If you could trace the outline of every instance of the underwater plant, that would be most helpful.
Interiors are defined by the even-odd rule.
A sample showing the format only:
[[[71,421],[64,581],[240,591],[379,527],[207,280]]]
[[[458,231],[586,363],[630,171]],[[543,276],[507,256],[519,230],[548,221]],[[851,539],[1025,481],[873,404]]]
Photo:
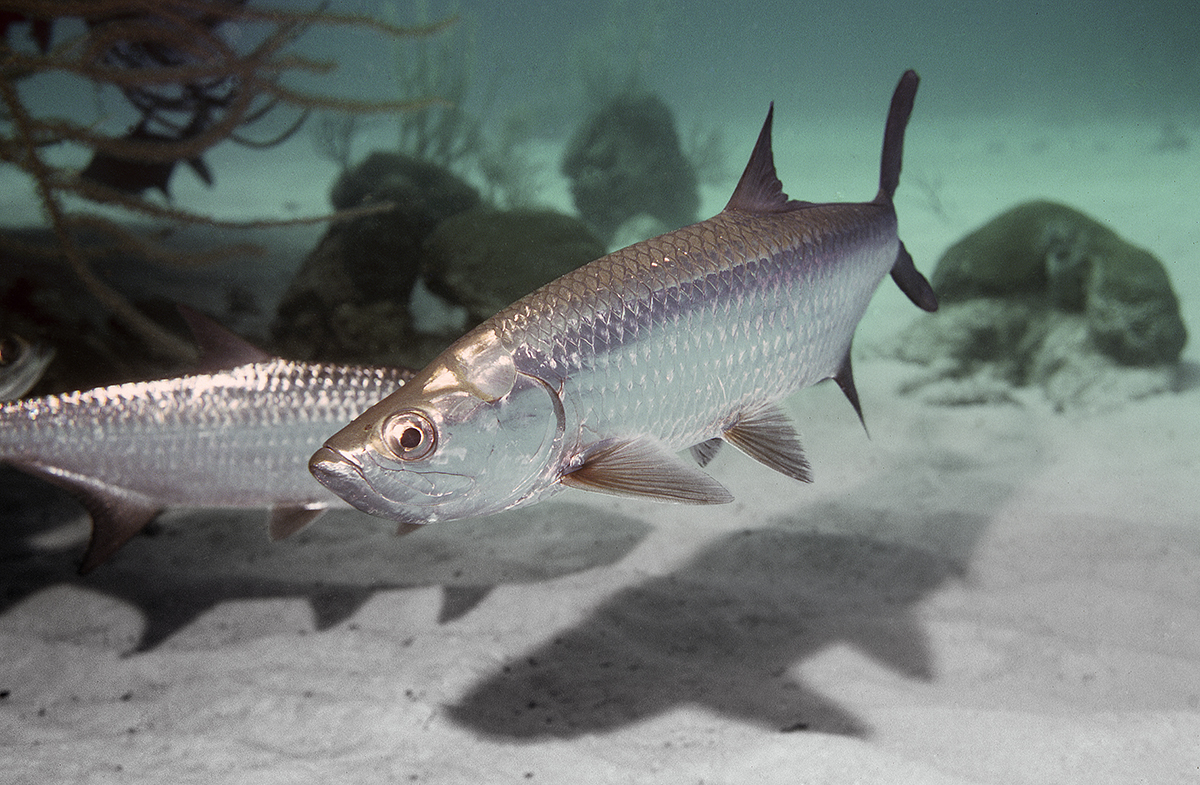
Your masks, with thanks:
[[[92,271],[88,261],[113,251],[171,265],[193,266],[254,250],[243,243],[199,254],[167,249],[104,215],[69,206],[82,203],[175,223],[237,228],[325,221],[341,214],[277,221],[225,221],[145,198],[153,188],[168,196],[169,179],[181,161],[208,183],[214,179],[203,159],[206,152],[225,141],[270,148],[298,129],[312,110],[330,110],[349,115],[412,111],[436,101],[432,95],[385,101],[358,100],[306,91],[289,85],[289,78],[325,74],[337,69],[336,61],[312,59],[291,51],[290,46],[311,27],[348,26],[403,40],[432,35],[453,22],[453,18],[407,27],[362,15],[331,13],[322,7],[308,13],[255,7],[250,0],[1,0],[0,5],[0,163],[20,169],[28,178],[55,242],[48,248],[0,231],[0,251],[8,257],[61,259],[89,293],[153,353],[164,358],[191,359],[193,347],[147,316]],[[32,99],[37,78],[52,75],[92,85],[97,92],[118,90],[138,120],[119,134],[102,130],[104,117],[88,120],[46,115]],[[246,128],[273,111],[294,110],[297,119],[273,139],[254,141],[243,135]],[[81,171],[54,162],[48,152],[64,147],[83,148],[92,158]],[[223,34],[236,23],[238,36]]]
[[[476,77],[481,71],[476,57],[475,34],[477,19],[467,12],[455,15],[459,23],[395,49],[395,70],[399,101],[412,101],[433,95],[439,98],[419,110],[398,115],[397,151],[421,161],[433,164],[478,183],[486,193],[489,202],[495,206],[511,208],[532,205],[539,187],[535,167],[525,157],[521,146],[533,136],[533,120],[525,107],[509,107],[501,118],[494,116],[491,108],[496,85],[488,85],[475,110],[470,108],[473,91],[477,88]],[[428,20],[427,7],[418,3],[417,19]]]
[[[435,96],[440,100],[427,103],[417,111],[404,113],[398,117],[398,150],[415,158],[450,169],[479,154],[482,149],[482,119],[464,108],[471,89],[475,62],[473,25],[468,21],[441,29],[406,46],[397,46],[395,52],[396,77],[400,102],[420,101],[422,97]],[[427,9],[418,7],[418,19],[428,19]]]

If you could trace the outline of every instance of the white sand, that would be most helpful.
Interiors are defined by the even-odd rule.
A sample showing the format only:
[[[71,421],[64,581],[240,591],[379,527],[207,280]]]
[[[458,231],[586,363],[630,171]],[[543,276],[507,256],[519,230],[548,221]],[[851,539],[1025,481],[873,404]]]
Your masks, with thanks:
[[[1183,391],[1090,417],[1054,415],[1031,394],[1025,406],[932,408],[895,393],[908,369],[873,356],[869,346],[918,314],[886,279],[859,332],[856,372],[871,439],[833,385],[806,390],[790,400],[817,477],[802,487],[727,449],[709,468],[738,498],[731,506],[697,509],[612,500],[578,492],[489,521],[439,525],[398,541],[367,516],[341,511],[284,544],[265,544],[257,513],[172,511],[156,537],[140,538],[88,579],[69,576],[85,525],[77,508],[49,499],[19,536],[41,550],[7,560],[21,578],[8,580],[0,625],[0,768],[10,782],[233,783],[337,782],[766,783],[1179,783],[1200,781],[1200,404],[1195,337],[1185,353],[1192,372]],[[913,120],[899,199],[901,235],[926,274],[949,242],[1017,201],[1049,196],[1085,210],[1166,261],[1193,336],[1200,336],[1200,152],[1154,154],[1154,127],[1007,128],[918,117]],[[879,128],[796,129],[796,113],[779,113],[776,153],[785,187],[796,199],[860,199],[874,194]],[[245,183],[260,208],[323,189],[274,177]],[[753,137],[757,118],[726,138]],[[726,194],[711,192],[705,207],[719,210]],[[945,214],[929,209],[934,190]]]

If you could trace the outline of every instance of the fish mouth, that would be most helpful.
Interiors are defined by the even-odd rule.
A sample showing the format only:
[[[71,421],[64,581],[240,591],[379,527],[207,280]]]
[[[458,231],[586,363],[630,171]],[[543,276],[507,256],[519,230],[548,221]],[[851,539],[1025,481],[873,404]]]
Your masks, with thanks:
[[[309,459],[308,468],[317,481],[354,507],[366,513],[405,524],[422,524],[426,522],[424,518],[400,512],[375,488],[358,462],[341,452],[328,446],[322,446]]]

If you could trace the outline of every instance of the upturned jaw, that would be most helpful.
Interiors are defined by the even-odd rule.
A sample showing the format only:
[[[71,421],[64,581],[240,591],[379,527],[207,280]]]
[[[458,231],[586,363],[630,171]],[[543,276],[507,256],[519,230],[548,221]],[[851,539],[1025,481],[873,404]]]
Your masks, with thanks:
[[[426,523],[426,519],[401,513],[373,488],[362,468],[355,460],[328,446],[323,446],[312,455],[308,464],[310,473],[323,485],[354,507],[369,514],[396,521],[404,525],[414,525]]]
[[[359,465],[339,452],[327,446],[322,446],[309,459],[308,466],[310,473],[324,486],[354,506],[367,512],[374,513],[366,499],[357,500],[367,482]]]

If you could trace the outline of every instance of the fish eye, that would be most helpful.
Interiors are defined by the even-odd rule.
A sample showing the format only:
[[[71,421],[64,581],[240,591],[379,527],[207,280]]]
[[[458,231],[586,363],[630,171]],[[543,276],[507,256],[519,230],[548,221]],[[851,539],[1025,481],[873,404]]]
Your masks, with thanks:
[[[393,456],[403,461],[415,461],[427,457],[437,445],[437,431],[432,421],[424,414],[415,410],[406,410],[392,415],[385,420],[381,427],[381,432],[384,443]]]

